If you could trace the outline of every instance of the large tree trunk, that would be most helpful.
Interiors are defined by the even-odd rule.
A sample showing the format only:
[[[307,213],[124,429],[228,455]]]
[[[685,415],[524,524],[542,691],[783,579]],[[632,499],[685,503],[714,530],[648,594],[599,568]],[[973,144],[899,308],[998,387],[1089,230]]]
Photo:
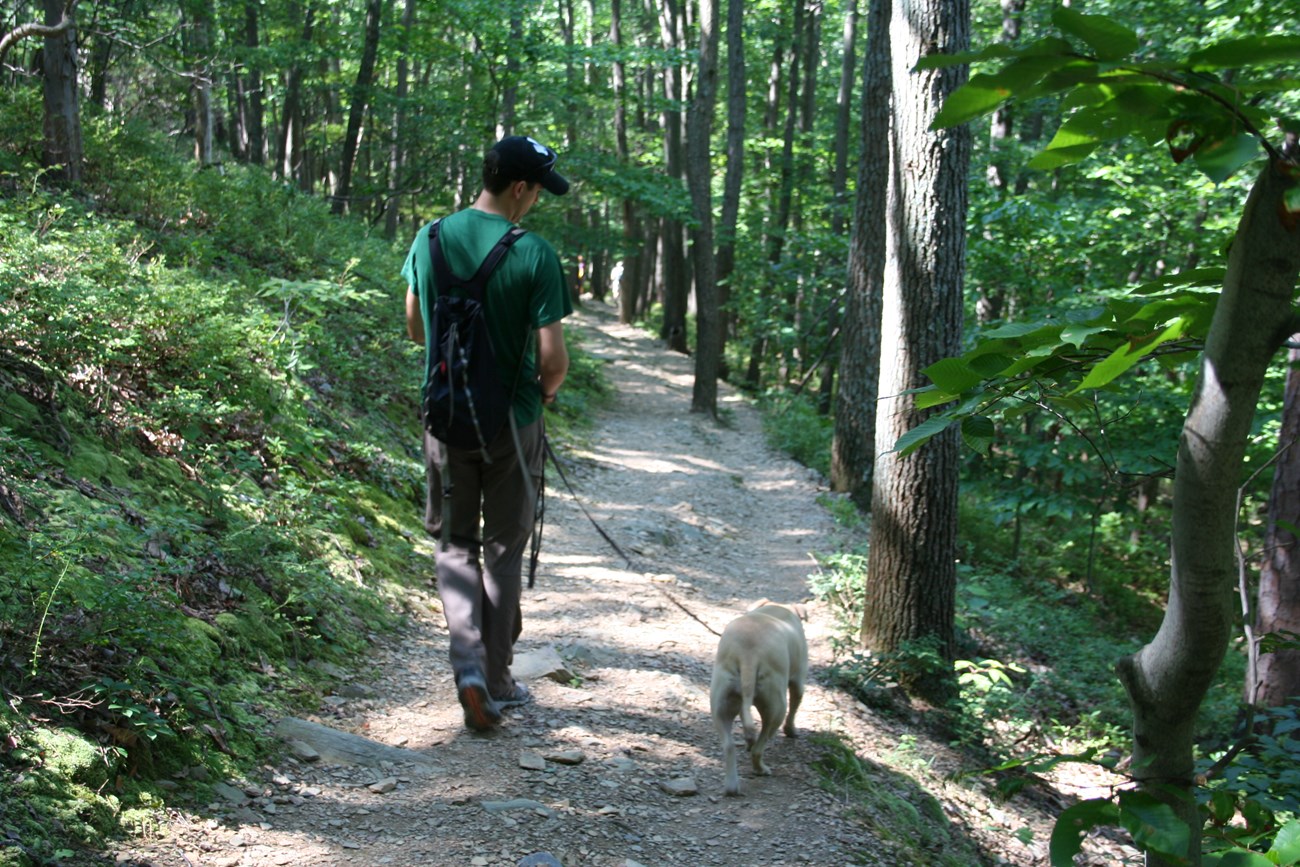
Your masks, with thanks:
[[[1243,455],[1266,371],[1286,338],[1297,329],[1292,305],[1300,267],[1300,232],[1286,230],[1279,216],[1288,181],[1269,165],[1251,190],[1229,254],[1225,282],[1206,340],[1197,387],[1180,438],[1174,482],[1170,592],[1164,619],[1152,641],[1119,663],[1118,672],[1132,702],[1134,744],[1132,762],[1134,776],[1187,822],[1192,832],[1187,858],[1199,864],[1201,822],[1192,799],[1173,796],[1171,790],[1189,793],[1193,784],[1193,738],[1198,710],[1219,667],[1233,632],[1232,588],[1236,574],[1235,551],[1236,496],[1241,477]],[[1175,863],[1149,855],[1147,864]]]
[[[352,185],[352,176],[359,145],[363,119],[368,109],[373,82],[380,34],[380,24],[383,4],[382,0],[368,0],[363,53],[352,92],[348,125],[343,145],[339,181],[332,205],[332,213],[343,214],[348,208]]]
[[[744,145],[747,93],[744,48],[744,0],[729,0],[727,26],[728,74],[726,153],[726,165],[718,237],[717,265],[718,299],[722,319],[720,355],[731,335],[731,323],[735,317],[728,308],[731,295],[731,281],[735,265],[736,234],[738,225],[744,164]]]
[[[65,16],[65,0],[43,0],[45,25],[32,31],[45,36],[43,57],[44,141],[43,161],[46,167],[60,167],[53,175],[73,184],[82,181],[83,155],[77,76],[76,26],[70,12]]]
[[[409,90],[409,56],[410,36],[414,21],[416,0],[406,0],[399,42],[399,49],[396,66],[396,96],[390,135],[388,166],[388,193],[386,197],[384,219],[385,224],[384,237],[392,242],[397,236],[399,223],[405,164],[404,135],[406,124],[406,106]]]
[[[687,144],[688,148],[688,177],[696,226],[692,248],[695,272],[697,331],[692,411],[717,416],[717,381],[721,352],[721,329],[718,305],[711,191],[713,175],[711,156],[712,120],[715,107],[718,71],[719,14],[716,0],[699,0],[699,62],[695,85],[695,97],[689,108]]]
[[[876,445],[878,455],[873,491],[871,543],[861,637],[864,645],[878,651],[893,651],[910,642],[931,640],[945,659],[952,659],[956,572],[958,441],[955,429],[936,437],[906,458],[891,450],[896,439],[922,422],[927,415],[907,391],[924,385],[923,368],[960,352],[970,131],[967,126],[933,132],[930,125],[945,99],[965,78],[964,68],[912,71],[923,53],[960,53],[969,47],[969,7],[965,0],[894,0],[890,28],[893,88],[889,190],[886,209],[887,243],[882,321],[880,395]],[[927,698],[942,694],[948,686],[948,672],[937,671],[904,685]]]
[[[847,186],[852,93],[856,70],[855,54],[858,13],[857,0],[849,0],[845,13],[842,37],[842,49],[843,55],[839,89],[837,93],[836,118],[833,148],[833,164],[831,180],[832,203],[831,224],[833,234],[841,235],[845,222],[844,216],[848,209],[847,196]]]
[[[688,276],[686,272],[682,222],[676,219],[666,218],[661,222],[663,322],[660,335],[672,350],[687,352],[686,316],[688,299]],[[682,113],[677,107],[683,99],[682,67],[674,60],[664,68],[664,87],[665,107],[662,113],[665,166],[668,175],[675,184],[683,179]],[[664,50],[670,55],[678,53],[684,46],[681,37],[681,0],[663,0],[660,16],[661,39]]]
[[[190,67],[189,72],[192,109],[194,113],[194,149],[195,161],[203,168],[215,163],[214,141],[215,125],[212,91],[212,8],[202,0],[183,0],[182,9],[185,30],[184,45]]]
[[[302,12],[298,13],[297,4],[292,5],[293,20],[302,19],[302,29],[296,53],[285,72],[284,97],[276,154],[276,170],[280,178],[297,180],[300,189],[310,192],[311,186],[310,178],[303,169],[304,156],[304,142],[302,100],[303,57],[310,47],[313,37],[315,14],[315,3],[309,1]]]
[[[623,265],[618,284],[619,322],[629,324],[635,321],[641,282],[639,276],[646,263],[645,246],[635,201],[628,195],[622,198],[623,247],[622,256]],[[612,86],[615,105],[614,124],[616,155],[619,166],[628,166],[630,158],[627,133],[627,106],[628,98],[623,58],[622,11],[621,0],[611,0],[610,39],[614,48],[614,61],[612,67]]]
[[[259,4],[254,0],[245,0],[245,45],[250,51],[251,58],[245,79],[247,106],[246,126],[247,136],[247,149],[246,158],[251,164],[262,165],[265,159],[265,132],[262,77],[260,65],[260,58],[256,57],[260,42]]]
[[[1270,633],[1288,632],[1300,635],[1300,543],[1296,528],[1300,521],[1300,348],[1296,348],[1300,333],[1291,337],[1290,366],[1286,382],[1282,424],[1279,440],[1280,458],[1277,462],[1268,509],[1268,522],[1264,545],[1265,555],[1260,576],[1254,636],[1257,640]],[[1258,655],[1254,684],[1249,685],[1247,700],[1254,704],[1275,707],[1300,696],[1300,650],[1288,649]]]
[[[846,311],[841,336],[840,379],[831,460],[831,489],[848,493],[861,509],[870,509],[875,456],[875,434],[880,365],[880,321],[887,242],[885,215],[890,156],[890,106],[891,80],[889,30],[891,7],[889,0],[872,0],[868,9],[867,48],[863,71],[863,92],[861,97],[860,150],[854,215],[850,238]]]

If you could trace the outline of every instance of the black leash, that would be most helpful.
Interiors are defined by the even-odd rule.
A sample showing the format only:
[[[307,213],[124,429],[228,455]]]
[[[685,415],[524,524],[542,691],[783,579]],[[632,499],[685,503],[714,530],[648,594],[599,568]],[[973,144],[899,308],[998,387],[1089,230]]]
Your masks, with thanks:
[[[562,465],[547,436],[543,435],[543,441],[546,455],[554,466],[564,484],[587,519],[606,542],[624,561],[628,569],[632,568],[632,561],[607,532],[597,522],[583,504],[564,472]],[[540,544],[544,522],[545,504],[544,487],[545,460],[543,463],[543,484],[538,488],[537,524],[533,537],[530,561],[528,587],[533,589],[537,564],[540,554]]]

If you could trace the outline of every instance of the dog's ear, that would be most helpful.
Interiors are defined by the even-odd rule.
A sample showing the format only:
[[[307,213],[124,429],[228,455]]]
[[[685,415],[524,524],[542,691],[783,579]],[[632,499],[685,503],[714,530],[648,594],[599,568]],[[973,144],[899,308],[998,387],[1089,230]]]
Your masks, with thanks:
[[[766,605],[775,604],[768,598],[764,597],[752,604],[748,611],[753,611]]]
[[[793,603],[787,607],[795,612],[801,621],[806,622],[808,621],[808,611],[806,606],[802,603]]]

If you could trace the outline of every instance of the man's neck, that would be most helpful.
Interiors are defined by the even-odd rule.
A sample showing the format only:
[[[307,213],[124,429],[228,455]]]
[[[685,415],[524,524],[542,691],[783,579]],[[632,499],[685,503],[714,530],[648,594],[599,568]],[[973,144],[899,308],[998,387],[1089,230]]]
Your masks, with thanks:
[[[496,196],[484,189],[471,206],[473,209],[503,217],[513,223],[517,222],[518,210],[509,199],[503,196]]]

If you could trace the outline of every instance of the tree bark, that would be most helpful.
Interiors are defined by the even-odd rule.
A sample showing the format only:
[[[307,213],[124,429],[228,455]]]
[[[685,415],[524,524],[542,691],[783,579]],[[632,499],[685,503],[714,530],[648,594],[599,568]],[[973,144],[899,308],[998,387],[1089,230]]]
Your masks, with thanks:
[[[622,198],[623,248],[623,267],[619,281],[619,321],[625,325],[635,321],[641,282],[639,278],[640,270],[645,267],[646,257],[635,201],[628,195]],[[614,124],[616,155],[619,166],[626,167],[630,164],[627,131],[627,105],[628,99],[623,54],[622,13],[621,0],[611,0],[610,39],[614,48],[614,59],[611,72],[615,107]]]
[[[404,178],[405,159],[404,138],[406,123],[406,104],[409,93],[409,56],[410,36],[414,20],[416,0],[406,0],[403,15],[396,69],[396,98],[393,113],[388,162],[388,192],[385,204],[385,238],[391,241],[396,239],[400,218],[400,209]]]
[[[697,329],[692,411],[717,416],[717,382],[721,351],[721,330],[717,294],[711,187],[713,178],[711,155],[713,113],[715,109],[718,71],[719,12],[716,0],[699,0],[699,55],[698,72],[695,78],[695,96],[689,108],[687,144],[688,150],[687,171],[696,226],[692,248],[695,278]]]
[[[1245,449],[1266,370],[1287,337],[1297,329],[1291,308],[1300,266],[1300,232],[1288,231],[1279,218],[1283,193],[1290,183],[1270,165],[1263,171],[1251,191],[1229,253],[1225,282],[1206,340],[1198,383],[1180,437],[1174,483],[1170,592],[1162,624],[1150,643],[1118,663],[1118,673],[1133,706],[1133,776],[1185,820],[1192,832],[1187,858],[1199,862],[1201,821],[1190,798],[1173,797],[1170,790],[1189,793],[1193,784],[1193,737],[1198,710],[1221,663],[1233,631],[1232,589],[1236,574],[1235,553],[1236,497]],[[1149,855],[1148,865],[1174,863]]]
[[[875,435],[880,366],[880,321],[886,251],[885,209],[890,168],[890,107],[891,81],[889,27],[892,9],[889,0],[871,0],[868,11],[866,56],[863,67],[863,91],[861,96],[860,149],[854,216],[851,230],[845,319],[841,334],[840,380],[831,457],[831,484],[834,491],[848,493],[862,510],[870,510],[875,457]]]
[[[78,62],[76,44],[76,27],[70,4],[60,0],[43,0],[45,26],[29,25],[31,29],[22,35],[41,35],[45,37],[43,60],[44,141],[43,164],[47,167],[60,167],[51,175],[69,183],[80,183],[83,173],[83,151],[77,78]]]
[[[679,220],[669,217],[661,221],[663,322],[660,335],[671,349],[683,353],[687,351],[686,319],[688,291],[683,244],[683,226]],[[663,81],[665,104],[661,119],[663,127],[665,169],[674,184],[683,180],[682,139],[682,113],[677,107],[682,101],[682,68],[674,60],[665,67]],[[661,6],[660,23],[662,46],[670,54],[676,54],[683,46],[680,37],[682,11],[679,0],[664,0]]]
[[[1281,455],[1277,463],[1268,508],[1268,520],[1264,546],[1265,554],[1260,576],[1254,636],[1256,640],[1270,633],[1287,632],[1300,634],[1300,542],[1295,528],[1300,522],[1300,348],[1293,347],[1289,354],[1290,365],[1287,377],[1279,445]],[[1288,649],[1259,655],[1254,689],[1246,696],[1249,703],[1276,708],[1300,695],[1300,650]],[[1292,344],[1300,340],[1300,333],[1291,337]]]
[[[250,56],[244,84],[247,103],[246,129],[247,133],[247,161],[255,165],[262,165],[265,160],[265,133],[262,76],[258,54],[260,38],[259,4],[254,0],[245,0],[245,24],[244,37]]]
[[[838,236],[843,232],[847,207],[847,185],[852,92],[856,71],[855,49],[858,14],[857,0],[848,0],[842,34],[842,48],[843,58],[839,88],[837,94],[837,104],[833,151],[833,166],[831,180],[832,203],[831,224],[833,234]]]
[[[352,92],[348,123],[343,146],[339,179],[332,205],[332,213],[341,215],[348,209],[352,185],[352,177],[360,140],[363,119],[369,106],[379,42],[383,0],[369,0],[367,7],[363,53]]]
[[[191,101],[194,118],[194,158],[200,167],[207,167],[215,163],[214,144],[215,123],[212,93],[212,8],[202,0],[184,0],[181,7],[185,28],[184,44],[189,66]]]
[[[889,190],[886,209],[887,243],[883,289],[880,394],[876,440],[877,460],[872,501],[872,533],[861,640],[864,646],[889,653],[917,641],[930,641],[944,659],[952,660],[956,572],[958,441],[955,429],[938,436],[905,458],[892,451],[895,440],[927,418],[908,391],[924,384],[923,368],[960,352],[970,131],[967,125],[933,132],[930,125],[946,97],[967,77],[964,68],[912,71],[923,53],[960,53],[969,47],[969,6],[966,0],[893,0],[890,30],[893,94],[891,110]],[[940,697],[948,690],[951,672],[940,669],[918,673],[905,687],[925,697]]]
[[[726,166],[718,236],[717,268],[718,298],[722,318],[720,355],[731,335],[730,321],[734,318],[728,307],[731,296],[731,282],[735,264],[736,234],[738,225],[744,166],[744,146],[747,94],[744,43],[744,0],[729,0],[727,26],[728,75],[726,154]]]

